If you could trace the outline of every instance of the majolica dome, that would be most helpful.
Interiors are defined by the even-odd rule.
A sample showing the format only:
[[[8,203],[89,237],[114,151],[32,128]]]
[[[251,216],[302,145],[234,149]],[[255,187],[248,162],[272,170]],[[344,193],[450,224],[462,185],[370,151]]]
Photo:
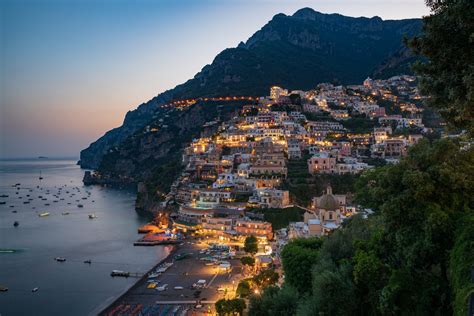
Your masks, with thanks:
[[[335,210],[339,208],[339,204],[336,199],[332,194],[332,191],[330,187],[327,189],[327,193],[322,196],[319,202],[318,208],[324,209],[327,210]]]

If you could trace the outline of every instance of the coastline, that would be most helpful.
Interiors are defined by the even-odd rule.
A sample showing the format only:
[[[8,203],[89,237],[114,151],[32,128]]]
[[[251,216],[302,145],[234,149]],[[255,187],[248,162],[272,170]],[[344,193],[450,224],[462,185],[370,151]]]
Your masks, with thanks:
[[[172,246],[167,245],[166,247],[170,247],[172,248],[168,254],[164,258],[154,265],[141,277],[137,279],[137,281],[122,291],[118,296],[110,298],[110,299],[104,302],[89,313],[90,316],[95,315],[106,315],[107,310],[116,304],[126,296],[133,290],[137,288],[143,281],[147,279],[148,275],[171,256],[179,249],[179,245],[170,245]]]

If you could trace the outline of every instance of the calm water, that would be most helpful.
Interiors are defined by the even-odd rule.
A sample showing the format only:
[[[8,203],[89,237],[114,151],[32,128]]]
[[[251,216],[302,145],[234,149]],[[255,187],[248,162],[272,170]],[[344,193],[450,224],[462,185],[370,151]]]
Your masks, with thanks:
[[[31,160],[29,161],[0,161],[0,195],[10,195],[6,197],[0,197],[0,201],[5,201],[6,205],[0,205],[0,248],[12,248],[20,251],[12,254],[0,253],[0,284],[9,288],[9,292],[0,292],[0,316],[21,315],[87,315],[96,313],[101,305],[112,300],[133,284],[138,279],[132,278],[112,278],[109,273],[114,269],[136,272],[143,272],[148,270],[168,253],[169,248],[159,247],[134,247],[132,243],[139,238],[137,227],[147,221],[134,211],[134,193],[96,186],[83,187],[82,180],[83,172],[75,165],[75,161],[55,160]],[[68,261],[61,263],[53,260],[58,256],[65,257]],[[38,217],[39,212],[50,212],[48,217]],[[87,218],[90,213],[97,215],[96,219]],[[91,265],[82,262],[89,259],[93,261]],[[11,185],[21,183],[19,190]],[[12,225],[16,220],[20,225],[16,228]],[[40,289],[34,293],[30,290],[36,287]],[[44,179],[39,181],[40,170]],[[84,204],[83,208],[76,207],[79,203]],[[24,204],[28,199],[32,199],[29,204]],[[68,211],[70,215],[61,215]]]

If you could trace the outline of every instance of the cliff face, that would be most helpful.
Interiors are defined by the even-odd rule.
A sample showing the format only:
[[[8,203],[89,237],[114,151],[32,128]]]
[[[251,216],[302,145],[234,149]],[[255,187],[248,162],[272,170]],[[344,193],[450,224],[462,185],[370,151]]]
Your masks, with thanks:
[[[370,18],[355,18],[334,14],[323,14],[307,8],[298,11],[292,16],[278,14],[260,30],[244,43],[235,48],[227,49],[217,55],[212,64],[205,66],[195,77],[141,105],[135,110],[128,113],[122,126],[108,132],[102,137],[81,152],[80,166],[94,169],[98,168],[105,154],[109,153],[153,120],[165,114],[159,106],[173,99],[207,96],[244,95],[257,96],[267,94],[269,86],[277,84],[292,89],[309,89],[315,87],[318,83],[335,81],[344,84],[359,83],[370,74],[396,73],[399,65],[407,62],[409,57],[399,53],[403,48],[402,39],[404,35],[410,36],[419,32],[421,28],[421,20],[415,19],[392,21],[384,21],[378,17]],[[125,160],[122,165],[117,163],[116,167],[130,176],[129,165]],[[138,154],[144,159],[147,154]]]
[[[208,129],[203,124],[212,121],[227,120],[231,118],[243,103],[239,102],[223,105],[219,105],[214,102],[201,102],[182,110],[170,109],[160,118],[156,118],[150,121],[147,126],[137,131],[125,141],[109,150],[104,156],[97,170],[98,177],[88,183],[115,183],[119,182],[133,184],[144,182],[150,196],[157,197],[154,193],[161,192],[158,197],[168,192],[170,186],[182,170],[181,155],[183,147]],[[147,197],[144,193],[142,188],[142,196]],[[217,121],[213,126],[218,126]]]

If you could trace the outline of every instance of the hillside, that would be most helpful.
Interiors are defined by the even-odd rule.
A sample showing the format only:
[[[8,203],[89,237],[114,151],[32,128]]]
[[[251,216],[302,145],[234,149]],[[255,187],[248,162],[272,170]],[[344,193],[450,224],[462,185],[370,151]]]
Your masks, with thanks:
[[[261,95],[266,94],[270,85],[281,85],[290,89],[309,89],[322,82],[337,82],[343,84],[359,83],[369,75],[385,76],[407,71],[407,61],[414,58],[403,47],[402,40],[404,36],[412,36],[421,30],[421,20],[415,19],[385,21],[378,17],[368,18],[358,18],[348,17],[337,14],[324,14],[305,7],[291,16],[280,14],[276,16],[244,43],[240,43],[236,48],[227,49],[218,54],[212,63],[203,67],[201,71],[185,83],[163,93],[128,113],[122,126],[108,132],[81,152],[80,165],[84,168],[98,168],[104,154],[124,141],[155,118],[160,117],[162,110],[158,107],[173,99],[207,96],[236,95]]]

